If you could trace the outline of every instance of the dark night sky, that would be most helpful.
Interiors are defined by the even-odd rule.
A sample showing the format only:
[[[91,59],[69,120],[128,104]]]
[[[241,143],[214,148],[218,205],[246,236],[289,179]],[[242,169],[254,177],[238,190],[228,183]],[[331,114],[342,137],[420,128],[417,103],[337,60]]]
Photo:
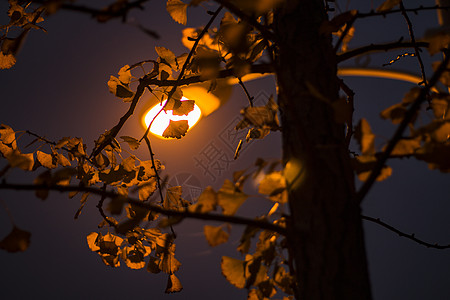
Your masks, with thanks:
[[[115,125],[128,106],[109,93],[106,83],[124,65],[156,57],[154,46],[164,46],[179,54],[187,51],[180,42],[182,26],[174,23],[165,11],[165,1],[152,1],[145,12],[136,12],[131,15],[145,26],[159,32],[163,38],[155,41],[136,29],[116,21],[99,25],[87,16],[62,11],[42,23],[49,33],[34,32],[30,34],[14,68],[0,72],[0,123],[8,124],[16,130],[30,130],[53,140],[66,136],[81,136],[90,148],[99,134]],[[110,299],[142,297],[153,299],[245,299],[246,291],[234,288],[220,275],[220,256],[226,255],[238,258],[239,254],[235,251],[242,228],[235,226],[229,243],[215,248],[209,248],[202,234],[202,222],[186,221],[175,228],[178,234],[176,256],[183,264],[178,274],[184,287],[181,294],[165,295],[166,276],[128,269],[124,264],[118,269],[107,268],[98,256],[87,248],[86,235],[95,230],[101,219],[95,207],[97,199],[91,198],[77,222],[72,218],[79,205],[78,198],[70,199],[65,195],[54,193],[44,202],[36,199],[32,193],[0,191],[0,197],[8,206],[18,226],[32,232],[32,244],[26,252],[15,254],[0,252],[1,272],[0,288],[3,299]],[[389,161],[394,171],[392,178],[375,185],[363,204],[363,213],[383,220],[403,230],[427,241],[445,244],[450,242],[450,203],[448,193],[448,176],[428,169],[425,163],[412,160]],[[379,300],[402,299],[448,299],[450,294],[450,250],[429,249],[402,238],[374,224],[365,224],[368,256],[374,299]],[[195,161],[202,159],[204,150],[214,146],[227,158],[232,158],[237,141],[228,133],[236,121],[235,117],[247,102],[242,91],[235,86],[231,100],[218,111],[203,120],[184,138],[178,141],[153,140],[154,153],[167,165],[165,173],[181,180],[187,176],[192,176],[189,182],[201,188],[211,185],[217,190],[225,178],[230,178],[233,170],[241,170],[252,164],[257,157],[280,158],[280,135],[272,134],[264,140],[251,143],[239,159],[228,164],[220,163],[224,170],[221,174],[211,166],[212,175],[205,174]],[[346,83],[356,91],[356,119],[366,117],[377,135],[377,145],[381,146],[391,135],[395,127],[378,117],[379,111],[397,102],[412,85],[380,79],[345,78]],[[356,21],[356,36],[350,47],[357,47],[372,42],[386,42],[408,37],[406,24],[400,15]],[[247,83],[250,93],[262,101],[275,92],[273,77]],[[424,12],[411,17],[416,27],[416,35],[421,38],[425,29],[437,26],[436,12]],[[119,135],[142,136],[143,130],[136,115]],[[266,200],[252,199],[242,208],[241,213],[248,214],[267,207]],[[201,9],[196,13],[188,12],[188,27],[205,24],[207,16]],[[369,66],[377,67],[401,53],[395,51],[389,54],[372,55]],[[391,67],[419,72],[415,58],[407,58]],[[12,228],[4,210],[0,208],[0,237],[5,236]],[[9,181],[30,182],[35,177],[17,171],[10,174]],[[408,7],[433,5],[435,1],[405,1]],[[0,24],[6,24],[6,0],[0,3]],[[362,11],[370,10],[370,1],[362,1],[358,6]],[[147,159],[148,154],[142,146],[135,155]],[[428,75],[430,60],[425,53]],[[353,60],[344,65],[355,65]],[[375,1],[375,7],[382,1]]]

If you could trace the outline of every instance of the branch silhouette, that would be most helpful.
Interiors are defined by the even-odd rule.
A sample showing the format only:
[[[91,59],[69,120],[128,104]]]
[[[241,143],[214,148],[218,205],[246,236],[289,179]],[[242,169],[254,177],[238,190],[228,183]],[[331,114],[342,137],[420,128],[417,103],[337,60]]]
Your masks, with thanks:
[[[442,249],[450,249],[450,244],[446,245],[432,244],[416,238],[414,234],[407,234],[384,222],[379,219],[381,218],[374,218],[369,216],[361,215],[362,219],[368,221],[372,222],[381,226],[399,235],[399,236],[407,238],[421,245],[423,245],[427,247],[427,248]]]
[[[129,197],[125,197],[115,192],[107,190],[103,191],[99,188],[69,185],[65,186],[61,185],[45,185],[23,184],[9,184],[4,181],[0,183],[0,190],[14,190],[25,191],[44,190],[64,192],[73,192],[71,191],[87,192],[113,199],[121,199],[117,201],[123,201],[132,205],[169,216],[203,220],[218,221],[242,225],[252,226],[276,232],[283,235],[287,234],[286,229],[268,222],[245,218],[236,216],[191,212],[187,210],[177,210],[165,209],[160,206],[143,202],[137,199]]]
[[[387,145],[385,150],[382,153],[375,166],[372,170],[369,177],[356,194],[356,199],[359,203],[363,200],[375,182],[383,167],[395,147],[403,135],[404,131],[413,118],[416,113],[420,108],[421,104],[425,101],[432,87],[436,84],[443,73],[447,68],[450,58],[449,51],[444,49],[445,57],[433,75],[426,87],[421,88],[420,93],[405,114],[405,116]]]

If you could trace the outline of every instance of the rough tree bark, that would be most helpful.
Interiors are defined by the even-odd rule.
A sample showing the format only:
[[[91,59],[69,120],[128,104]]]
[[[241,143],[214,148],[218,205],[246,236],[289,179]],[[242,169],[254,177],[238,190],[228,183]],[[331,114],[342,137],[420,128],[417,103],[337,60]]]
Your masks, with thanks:
[[[336,74],[337,66],[330,35],[319,35],[319,26],[327,17],[322,0],[285,0],[275,14],[275,29],[278,45],[275,62],[277,70],[278,94],[283,130],[283,160],[286,165],[289,190],[289,201],[292,217],[290,242],[294,253],[294,262],[298,284],[297,297],[305,300],[324,299],[355,299],[360,300],[371,299],[371,294],[366,259],[364,240],[360,214],[360,205],[353,200],[355,192],[353,173],[351,169],[349,153],[345,143],[344,125],[334,122],[334,114],[330,103],[337,100],[339,87]]]

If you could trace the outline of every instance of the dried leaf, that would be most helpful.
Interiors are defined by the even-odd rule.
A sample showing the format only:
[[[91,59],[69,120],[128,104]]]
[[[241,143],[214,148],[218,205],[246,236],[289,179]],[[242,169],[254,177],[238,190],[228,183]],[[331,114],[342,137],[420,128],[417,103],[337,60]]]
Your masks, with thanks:
[[[222,273],[225,277],[230,283],[238,288],[244,288],[246,284],[245,271],[245,262],[240,260],[225,256],[223,256],[221,261],[221,265]]]
[[[175,138],[179,139],[183,137],[187,132],[189,128],[188,122],[187,120],[183,120],[177,121],[170,120],[170,122],[168,126],[163,133],[162,137],[167,138]]]
[[[6,250],[8,252],[12,252],[12,253],[25,251],[29,246],[30,245],[30,241],[31,233],[23,230],[15,226],[14,226],[12,230],[4,239],[0,241],[0,249]]]
[[[164,47],[155,47],[155,49],[160,58],[170,65],[173,69],[176,69],[177,65],[176,61],[176,57],[174,53],[170,50]]]
[[[266,175],[259,184],[258,192],[269,196],[271,200],[281,203],[287,203],[287,198],[286,181],[281,171],[276,171]]]
[[[13,129],[9,126],[4,124],[1,124],[0,127],[0,141],[7,145],[12,144],[15,140],[15,133]]]
[[[371,155],[375,153],[375,148],[374,143],[375,139],[375,135],[373,134],[369,124],[366,119],[362,118],[356,127],[355,132],[355,138],[358,142],[360,144],[360,148],[363,155]]]
[[[237,189],[233,183],[227,179],[226,179],[223,185],[218,192],[218,204],[222,207],[224,215],[234,215],[239,208],[245,201],[249,197],[241,191]]]
[[[217,206],[218,198],[217,194],[211,186],[209,186],[204,189],[202,193],[199,197],[197,203],[193,204],[194,205],[189,206],[189,210],[193,212],[205,213],[208,212],[215,210],[216,206]]]
[[[187,9],[188,5],[179,0],[168,0],[166,6],[166,8],[168,12],[174,21],[183,25],[186,25],[187,19]]]
[[[57,158],[50,154],[45,153],[38,150],[36,153],[37,159],[42,166],[49,169],[53,169],[57,167]]]
[[[205,225],[204,228],[204,234],[206,239],[208,243],[211,247],[214,247],[227,242],[229,237],[229,234],[222,229],[221,226],[215,227],[216,226]]]
[[[165,293],[172,293],[179,292],[183,289],[182,285],[180,281],[174,274],[170,274],[168,278],[168,282],[166,288]]]
[[[140,144],[140,142],[136,139],[132,137],[128,136],[121,136],[120,138],[129,145],[130,149],[133,150],[137,150],[139,148]]]
[[[377,9],[377,12],[383,12],[388,11],[395,7],[395,6],[399,5],[402,0],[387,0],[381,4]]]

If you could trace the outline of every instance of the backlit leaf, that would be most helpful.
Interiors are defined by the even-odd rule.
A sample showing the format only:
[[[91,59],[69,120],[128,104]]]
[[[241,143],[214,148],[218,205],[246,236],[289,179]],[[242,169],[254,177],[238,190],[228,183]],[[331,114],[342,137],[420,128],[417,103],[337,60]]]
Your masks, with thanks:
[[[450,159],[449,161],[450,153],[450,146],[449,142],[444,143],[430,142],[425,144],[422,148],[416,151],[415,157],[428,163],[429,169],[437,169],[443,172],[450,172]]]
[[[218,202],[219,206],[221,206],[223,210],[223,214],[228,215],[233,215],[245,201],[249,197],[241,191],[237,189],[233,183],[227,179],[226,179],[222,187],[218,192]]]
[[[57,158],[50,154],[45,153],[38,150],[36,153],[37,159],[41,165],[49,169],[52,169],[57,167]]]
[[[251,240],[256,234],[260,229],[256,227],[248,226],[247,226],[242,236],[241,236],[239,245],[237,248],[238,251],[244,254],[248,253],[251,244]]]
[[[378,12],[383,12],[388,11],[395,7],[395,6],[399,5],[402,0],[387,0],[381,4],[377,9]]]
[[[125,262],[128,267],[132,269],[141,269],[145,267],[145,263],[144,258],[150,254],[150,247],[146,246],[141,245],[143,246],[139,248],[135,246],[126,246],[122,248],[121,252],[121,256],[122,258]]]
[[[57,155],[57,163],[62,166],[64,167],[71,166],[71,163],[70,162],[63,154],[59,153]]]
[[[151,179],[138,185],[139,193],[139,199],[142,201],[148,200],[151,195],[155,192],[157,188],[157,184],[156,179],[157,178],[153,177]]]
[[[425,32],[424,39],[425,41],[429,42],[429,46],[427,49],[431,56],[432,55],[433,55],[440,52],[442,49],[447,48],[449,43],[450,43],[450,33],[447,28],[444,28],[440,27],[436,29],[430,29]]]
[[[225,256],[223,256],[221,261],[221,265],[222,273],[225,277],[230,283],[238,288],[244,288],[246,284],[245,271],[245,262],[240,260]]]
[[[370,175],[372,170],[377,162],[376,158],[373,156],[358,156],[352,161],[352,165],[358,176],[359,180],[364,181],[368,179]],[[392,168],[388,166],[383,166],[382,170],[376,179],[376,181],[382,181],[386,179],[392,175]]]
[[[389,119],[391,120],[393,124],[400,124],[403,119],[407,109],[406,108],[402,103],[398,103],[400,104],[395,104],[382,111],[380,114],[381,118],[385,119]]]
[[[17,167],[23,170],[27,171],[31,171],[33,168],[34,164],[34,160],[33,153],[22,154],[19,150],[14,150],[6,157],[12,168],[13,167]]]
[[[174,21],[183,25],[186,25],[187,19],[187,9],[188,5],[179,0],[168,0],[166,6],[166,8],[168,12]]]
[[[132,137],[126,136],[121,136],[120,138],[129,145],[130,149],[133,150],[137,150],[139,148],[140,144],[140,142],[136,139]]]
[[[157,51],[158,56],[171,66],[172,68],[176,69],[177,66],[176,61],[176,57],[174,53],[170,50],[164,47],[155,47],[156,53]]]
[[[166,288],[165,293],[171,293],[180,292],[183,288],[180,281],[174,274],[170,274],[168,278],[168,282]]]
[[[81,213],[81,212],[85,205],[87,201],[88,197],[90,193],[86,192],[84,193],[83,194],[80,200],[80,202],[81,204],[79,208],[75,214],[74,219],[77,219]]]
[[[215,227],[216,226],[205,225],[204,228],[204,234],[207,241],[210,246],[214,247],[227,242],[229,237],[229,234],[222,229],[221,226]]]
[[[98,238],[99,234],[95,232],[91,232],[87,237],[87,241],[88,245],[92,252],[93,251],[99,251],[100,249],[100,247],[98,245]]]
[[[52,181],[52,177],[51,172],[50,170],[46,170],[35,178],[36,179],[32,182],[36,185],[51,185]],[[47,189],[43,189],[41,190],[36,190],[35,193],[36,197],[41,198],[39,199],[44,200],[48,197],[49,193],[49,190]]]
[[[15,140],[15,133],[11,127],[7,125],[3,124],[1,124],[0,127],[0,141],[8,145],[8,144],[12,144]]]
[[[271,200],[282,203],[287,203],[287,198],[286,181],[281,171],[276,171],[266,175],[259,184],[258,192],[269,196]]]
[[[175,244],[171,244],[170,247],[166,247],[161,254],[160,259],[161,259],[159,267],[162,271],[168,274],[172,274],[175,272],[180,268],[181,264],[175,257]]]
[[[215,210],[216,206],[217,206],[218,198],[217,194],[211,186],[209,186],[204,189],[202,193],[199,197],[197,203],[193,204],[194,205],[189,206],[189,210],[195,212],[205,213],[208,212]]]
[[[0,53],[0,69],[8,69],[14,66],[16,62],[16,58],[15,57],[12,53],[6,54],[4,54],[1,50]]]
[[[170,120],[170,122],[168,126],[163,133],[162,137],[169,138],[175,138],[179,139],[183,137],[186,133],[189,127],[188,122],[187,120],[183,120],[177,121]]]
[[[362,118],[356,127],[355,132],[355,137],[356,139],[360,145],[360,147],[362,154],[367,155],[371,155],[375,153],[375,148],[374,143],[375,139],[375,135],[373,134],[369,124],[366,119]]]
[[[26,250],[29,246],[30,242],[31,233],[23,230],[15,226],[14,226],[12,230],[4,239],[0,241],[0,249],[6,250],[8,252],[22,252]]]

